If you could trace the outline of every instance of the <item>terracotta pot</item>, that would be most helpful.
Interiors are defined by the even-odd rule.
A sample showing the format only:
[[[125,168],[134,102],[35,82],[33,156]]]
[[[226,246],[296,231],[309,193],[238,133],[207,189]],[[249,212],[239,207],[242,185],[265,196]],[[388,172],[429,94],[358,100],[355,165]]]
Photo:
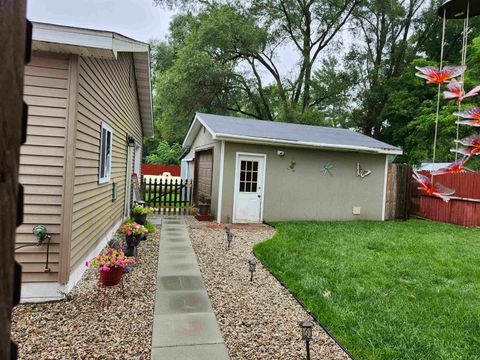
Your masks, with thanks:
[[[200,215],[208,215],[210,211],[210,205],[208,204],[199,204],[198,206]]]
[[[100,279],[101,283],[105,286],[114,286],[118,284],[121,280],[123,275],[123,268],[121,267],[113,267],[108,271],[100,271]]]
[[[139,224],[142,225],[144,225],[147,217],[147,214],[139,215],[141,214],[138,214],[134,215],[134,221]]]

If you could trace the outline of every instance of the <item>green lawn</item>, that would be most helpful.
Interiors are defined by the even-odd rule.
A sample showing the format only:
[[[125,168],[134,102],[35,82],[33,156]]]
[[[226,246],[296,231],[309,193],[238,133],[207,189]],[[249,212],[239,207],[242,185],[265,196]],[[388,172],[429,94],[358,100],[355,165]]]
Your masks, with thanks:
[[[274,238],[254,246],[254,253],[270,270],[280,278],[335,336],[356,359],[480,359],[480,229],[468,229],[448,224],[413,220],[404,222],[295,222],[274,224],[277,232]]]
[[[176,200],[177,202],[177,206],[180,207],[188,207],[189,203],[185,201],[182,202],[181,194],[180,192],[169,194],[165,194],[161,197],[157,192],[157,194],[146,192],[145,193],[145,200],[147,204],[151,203],[153,207],[155,201],[157,206],[160,206],[160,204],[167,206],[170,204],[170,199],[171,197],[172,207],[175,203]],[[154,196],[158,197],[157,201],[154,198]]]

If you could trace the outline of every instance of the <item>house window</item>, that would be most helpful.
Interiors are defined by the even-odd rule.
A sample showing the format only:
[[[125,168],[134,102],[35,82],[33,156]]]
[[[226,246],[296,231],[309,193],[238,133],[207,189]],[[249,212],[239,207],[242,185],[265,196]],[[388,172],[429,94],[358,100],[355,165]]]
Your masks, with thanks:
[[[101,128],[100,156],[99,169],[99,183],[104,183],[110,180],[111,169],[112,149],[112,140],[113,134],[112,130],[110,126],[103,122],[102,121]]]
[[[239,192],[257,192],[258,178],[258,161],[248,161],[242,160],[241,163],[240,181],[240,185]]]

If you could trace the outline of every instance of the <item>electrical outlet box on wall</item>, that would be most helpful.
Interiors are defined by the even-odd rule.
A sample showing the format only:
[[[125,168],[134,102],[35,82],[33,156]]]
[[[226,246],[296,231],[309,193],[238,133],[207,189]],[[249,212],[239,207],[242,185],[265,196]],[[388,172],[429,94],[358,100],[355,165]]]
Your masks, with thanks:
[[[360,215],[361,213],[361,207],[359,206],[354,206],[353,209],[353,215]]]

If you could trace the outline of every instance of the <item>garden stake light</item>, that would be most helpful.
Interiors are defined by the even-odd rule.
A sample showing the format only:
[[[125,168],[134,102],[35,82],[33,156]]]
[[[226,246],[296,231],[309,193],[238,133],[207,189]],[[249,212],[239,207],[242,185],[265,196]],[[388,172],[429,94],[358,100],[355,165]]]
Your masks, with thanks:
[[[232,234],[229,230],[227,233],[227,241],[228,245],[227,246],[227,250],[231,249],[230,248],[231,242],[233,238],[233,232]]]
[[[302,329],[302,339],[306,341],[306,346],[307,360],[310,360],[310,352],[309,343],[312,339],[312,336],[313,322],[309,320],[300,323],[300,325]]]
[[[252,259],[250,260],[249,261],[249,270],[251,274],[250,282],[251,281],[253,281],[253,274],[256,270],[256,260]]]

